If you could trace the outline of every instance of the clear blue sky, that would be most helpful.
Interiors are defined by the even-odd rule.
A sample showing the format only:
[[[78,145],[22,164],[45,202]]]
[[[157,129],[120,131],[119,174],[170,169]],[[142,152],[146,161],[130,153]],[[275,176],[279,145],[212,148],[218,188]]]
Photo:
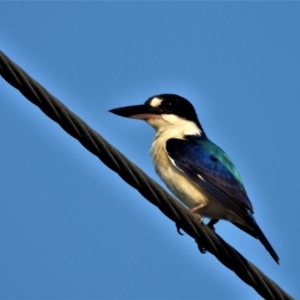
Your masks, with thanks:
[[[149,151],[154,131],[144,123],[115,116],[107,112],[111,108],[142,103],[150,96],[161,93],[176,93],[188,99],[194,104],[201,122],[209,137],[229,154],[241,174],[254,208],[256,220],[281,258],[279,267],[259,242],[224,220],[215,227],[220,235],[294,297],[300,298],[299,218],[300,204],[299,178],[300,160],[300,59],[300,2],[263,2],[187,2],[130,2],[124,3],[70,2],[2,2],[0,6],[0,49],[153,178],[163,185],[154,171]],[[191,237],[178,235],[173,223],[53,122],[0,77],[0,183],[0,299],[246,299],[260,299],[256,292],[209,254],[201,255]]]

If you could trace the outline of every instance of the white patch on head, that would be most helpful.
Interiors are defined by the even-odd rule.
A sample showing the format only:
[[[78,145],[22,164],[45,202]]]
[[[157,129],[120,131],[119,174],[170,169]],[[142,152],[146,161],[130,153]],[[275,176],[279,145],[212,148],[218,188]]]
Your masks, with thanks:
[[[163,100],[159,98],[155,97],[150,101],[150,106],[155,107],[159,107],[161,104]]]

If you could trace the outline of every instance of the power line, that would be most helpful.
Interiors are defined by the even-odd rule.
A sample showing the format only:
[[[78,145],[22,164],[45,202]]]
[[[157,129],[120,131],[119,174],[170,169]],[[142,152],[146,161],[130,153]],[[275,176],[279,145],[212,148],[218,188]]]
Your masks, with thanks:
[[[50,118],[57,123],[68,133],[76,139],[88,150],[99,158],[104,164],[117,173],[125,181],[140,192],[146,199],[156,206],[169,218],[173,221],[189,235],[196,240],[201,253],[204,249],[216,256],[219,261],[234,272],[245,282],[256,290],[263,298],[270,299],[293,299],[291,296],[281,289],[278,285],[265,275],[255,266],[247,260],[236,250],[228,244],[219,236],[204,224],[201,224],[198,218],[191,213],[179,202],[158,185],[155,181],[148,176],[115,148],[107,142],[96,132],[44,88],[13,62],[0,50],[0,74],[6,81],[17,89],[30,101],[36,105]]]

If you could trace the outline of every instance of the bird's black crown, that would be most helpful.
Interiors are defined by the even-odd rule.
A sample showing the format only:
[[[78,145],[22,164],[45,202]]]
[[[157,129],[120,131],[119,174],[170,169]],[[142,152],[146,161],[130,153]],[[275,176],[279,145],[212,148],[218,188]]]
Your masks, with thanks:
[[[152,97],[148,99],[145,103],[147,105],[151,105],[151,100],[155,98],[161,99],[162,101],[159,107],[162,111],[162,113],[167,114],[173,114],[190,121],[192,121],[198,125],[201,128],[196,112],[192,104],[186,99],[178,95],[174,94],[161,94]]]

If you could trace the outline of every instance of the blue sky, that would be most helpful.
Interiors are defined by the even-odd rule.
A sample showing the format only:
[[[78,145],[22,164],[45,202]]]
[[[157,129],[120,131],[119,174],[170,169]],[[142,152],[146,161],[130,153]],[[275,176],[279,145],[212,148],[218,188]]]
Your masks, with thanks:
[[[259,242],[224,220],[215,227],[221,236],[295,298],[300,297],[297,279],[300,275],[298,216],[300,205],[299,179],[300,75],[299,2],[212,2],[103,2],[61,2],[2,2],[0,12],[0,49],[148,174],[164,186],[154,171],[149,151],[154,131],[144,123],[115,116],[107,112],[111,108],[142,103],[150,96],[161,93],[176,93],[192,101],[208,137],[223,148],[232,159],[240,172],[255,210],[256,220],[280,257],[280,266],[276,264]],[[191,237],[178,235],[173,223],[53,122],[1,78],[0,125],[0,182],[0,299],[260,299],[256,292],[209,254],[201,255]]]

